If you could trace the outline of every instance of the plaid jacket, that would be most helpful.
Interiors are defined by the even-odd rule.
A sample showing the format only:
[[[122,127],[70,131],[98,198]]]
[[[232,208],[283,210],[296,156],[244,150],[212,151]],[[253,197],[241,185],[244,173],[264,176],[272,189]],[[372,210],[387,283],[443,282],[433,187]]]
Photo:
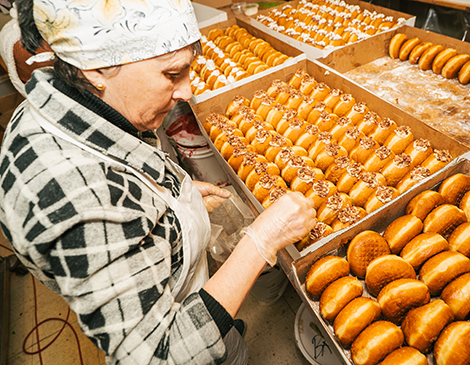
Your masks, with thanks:
[[[178,196],[180,185],[178,173],[165,163],[164,153],[158,147],[158,139],[153,132],[143,133],[140,139],[128,134],[61,93],[51,85],[52,70],[36,71],[27,86],[28,100],[19,106],[7,128],[0,153],[0,220],[2,229],[18,255],[32,273],[53,290],[63,296],[77,316],[83,332],[107,355],[108,363],[119,364],[202,364],[221,363],[225,355],[225,348],[220,332],[198,293],[193,293],[181,303],[176,303],[170,291],[180,276],[182,262],[182,236],[179,222],[167,205],[133,174],[117,164],[106,162],[74,145],[44,131],[31,116],[30,108],[33,104],[46,119],[77,140],[146,174]]]

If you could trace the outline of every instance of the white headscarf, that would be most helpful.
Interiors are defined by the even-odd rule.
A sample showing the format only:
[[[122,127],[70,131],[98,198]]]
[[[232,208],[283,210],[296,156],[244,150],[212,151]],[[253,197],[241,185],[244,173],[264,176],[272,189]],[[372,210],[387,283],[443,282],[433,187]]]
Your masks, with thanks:
[[[59,58],[81,69],[86,70],[125,64],[150,58],[178,50],[201,39],[194,11],[189,0],[34,0],[34,18],[37,27],[42,36],[49,44]]]

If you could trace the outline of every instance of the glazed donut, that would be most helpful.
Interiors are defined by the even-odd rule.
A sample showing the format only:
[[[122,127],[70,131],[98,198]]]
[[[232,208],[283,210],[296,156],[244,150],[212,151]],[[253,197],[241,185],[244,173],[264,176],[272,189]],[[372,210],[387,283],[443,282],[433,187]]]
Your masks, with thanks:
[[[392,323],[387,321],[376,321],[371,324],[360,333],[351,345],[351,355],[355,365],[374,365],[378,363],[394,350],[398,348],[403,344],[404,338],[403,333],[399,327]]]
[[[317,220],[324,223],[330,225],[338,215],[340,211],[347,207],[352,205],[352,199],[348,195],[344,193],[340,193],[336,192],[326,199],[322,204],[317,210]]]
[[[263,207],[266,209],[271,205],[275,203],[279,198],[286,194],[289,190],[280,186],[276,186],[272,189],[271,189],[269,193],[265,198],[262,203]]]
[[[429,365],[428,361],[425,355],[418,350],[412,347],[404,346],[392,352],[384,358],[384,360],[378,365]]]
[[[257,200],[261,203],[263,202],[265,198],[269,195],[270,191],[277,186],[287,189],[287,185],[285,181],[279,176],[275,176],[266,174],[261,176],[259,180],[256,184],[252,191],[253,194]]]
[[[379,185],[373,193],[369,197],[364,205],[364,209],[365,209],[367,213],[371,213],[386,204],[399,195],[397,189],[389,186]]]
[[[287,125],[287,129],[285,129],[282,133],[283,136],[293,142],[297,140],[301,135],[305,133],[306,128],[309,124],[303,120],[302,119],[294,118],[295,119],[291,119]]]
[[[339,101],[341,96],[343,95],[343,91],[341,89],[335,88],[336,89],[332,89],[329,93],[324,99],[323,101],[329,109],[330,108],[333,112],[333,110],[335,106]]]
[[[370,112],[365,102],[357,102],[345,115],[345,117],[349,118],[351,121],[353,125],[356,125],[364,119],[366,115]]]
[[[411,160],[412,162],[411,156],[407,155],[404,153],[400,153],[393,158],[393,160],[384,165],[381,171],[382,175],[385,177],[387,185],[394,187],[411,169]]]
[[[302,101],[297,109],[298,115],[301,119],[306,120],[308,119],[308,116],[313,109],[313,108],[316,103],[315,99],[309,96],[304,96],[303,100]]]
[[[263,155],[264,155],[266,151],[270,145],[270,143],[274,137],[274,136],[278,133],[272,130],[260,129],[256,131],[256,133],[253,140],[250,142],[255,148],[258,154]]]
[[[463,274],[470,272],[470,259],[458,252],[452,251],[444,251],[427,260],[422,266],[419,272],[420,279],[429,289],[432,296],[439,295],[443,288],[449,283],[457,277]]]
[[[470,222],[465,222],[457,227],[452,233],[449,237],[448,240],[450,247],[450,251],[457,251],[463,254],[468,257],[470,257]]]
[[[462,173],[457,173],[445,179],[441,184],[439,188],[439,192],[444,199],[446,203],[455,205],[459,205],[462,198],[470,189],[470,177]]]
[[[466,321],[457,321],[448,325],[441,333],[435,343],[433,352],[435,361],[437,365],[466,365],[470,363],[470,322]]]
[[[415,37],[415,38],[408,39],[408,40],[404,42],[402,46],[400,47],[399,54],[398,58],[402,61],[404,61],[408,60],[410,54],[413,48],[415,48],[419,43],[420,45],[421,41],[419,38]]]
[[[412,309],[406,316],[401,325],[401,328],[404,334],[407,344],[419,350],[421,353],[426,354],[432,350],[434,342],[445,327],[455,319],[451,309],[443,300],[437,299],[427,304],[417,308]]]
[[[339,100],[335,105],[333,109],[333,113],[341,117],[345,116],[352,108],[355,104],[356,102],[354,97],[350,94],[342,94],[339,99]]]
[[[412,64],[417,64],[422,54],[433,45],[431,42],[423,42],[416,46],[411,52],[409,58],[409,62]]]
[[[448,60],[444,66],[441,71],[441,75],[448,79],[451,79],[457,77],[460,70],[466,62],[467,63],[470,59],[470,55],[466,54],[460,54],[455,56],[454,56]]]
[[[311,168],[315,168],[315,164],[309,157],[293,155],[290,159],[285,167],[281,171],[281,176],[286,182],[290,184],[297,175],[297,171],[302,167],[307,166]]]
[[[407,314],[411,309],[416,308],[429,303],[430,299],[430,293],[428,288],[422,281],[414,279],[398,279],[386,285],[380,292],[377,298],[382,310],[382,314],[385,318],[398,325],[401,324]]]
[[[297,146],[288,147],[290,146],[286,147],[282,147],[280,151],[277,154],[274,161],[282,171],[288,164],[290,160],[294,155],[301,156],[307,156],[307,151],[301,147]]]
[[[237,173],[247,153],[255,153],[255,148],[251,145],[242,145],[234,148],[232,155],[228,158],[227,162],[232,168]]]
[[[411,168],[421,164],[427,157],[432,154],[432,149],[429,140],[420,138],[422,139],[417,139],[410,143],[406,149],[405,149],[404,153],[411,156]]]
[[[428,168],[431,173],[431,174],[437,171],[446,165],[451,161],[452,161],[452,157],[449,151],[445,150],[434,150],[434,152],[420,165],[423,167]]]
[[[347,167],[351,164],[351,161],[349,157],[345,155],[341,155],[337,157],[335,157],[334,161],[326,170],[324,176],[325,174],[325,179],[326,179],[336,184],[340,176],[345,172]]]
[[[331,109],[327,107],[325,103],[322,101],[317,101],[312,109],[308,115],[306,119],[306,121],[310,123],[311,124],[316,124],[316,123],[320,117],[323,112],[332,113]]]
[[[358,121],[356,125],[358,126],[359,130],[363,132],[366,136],[373,132],[381,118],[376,113],[372,111],[368,111],[360,121]]]
[[[393,130],[384,142],[383,145],[388,147],[395,154],[399,154],[405,151],[406,148],[414,141],[414,137],[409,126],[403,125]]]
[[[351,159],[361,164],[364,164],[376,150],[380,147],[378,143],[371,137],[366,136],[359,139],[359,141],[353,149],[351,150],[349,155]]]
[[[459,82],[464,85],[468,84],[470,81],[470,61],[469,61],[465,63],[460,70],[458,76]]]
[[[280,171],[277,165],[271,162],[260,161],[256,162],[253,168],[247,176],[245,182],[245,184],[251,192],[254,188],[254,187],[258,182],[263,175],[268,174],[275,176],[280,174]]]
[[[458,277],[452,281],[442,290],[441,295],[441,299],[451,308],[456,321],[465,320],[468,316],[470,312],[470,301],[467,299],[470,298],[470,273],[466,273]]]
[[[392,38],[389,44],[389,54],[391,58],[395,59],[399,58],[400,50],[404,43],[409,39],[407,35],[402,33],[396,33]]]
[[[407,205],[405,210],[406,214],[410,214],[415,216],[423,221],[430,212],[436,207],[445,203],[444,199],[440,193],[436,191],[430,190],[426,190],[416,195],[416,196],[411,199]]]
[[[308,156],[313,160],[315,160],[318,154],[325,149],[326,146],[329,145],[335,141],[332,140],[332,136],[331,133],[327,132],[321,132],[318,134],[317,141],[312,145],[311,145],[308,151]]]
[[[332,143],[327,145],[326,145],[324,149],[317,155],[314,162],[317,167],[323,171],[325,171],[330,165],[334,163],[335,159],[341,156],[348,156],[347,150],[342,146]]]
[[[399,254],[406,244],[422,232],[423,228],[423,223],[420,219],[413,215],[405,215],[396,219],[388,225],[383,234],[384,239],[386,240],[390,248],[391,253],[395,254]]]
[[[316,178],[318,169],[306,166],[298,168],[296,175],[291,182],[290,185],[291,190],[300,192],[305,195],[311,188],[314,182],[316,182]]]
[[[326,288],[321,295],[319,303],[320,312],[323,318],[328,321],[333,321],[339,312],[350,302],[354,299],[361,296],[363,292],[363,287],[361,283],[357,278],[350,276],[345,276],[338,279],[326,287]]]
[[[353,204],[359,207],[363,207],[370,196],[376,190],[378,186],[382,185],[386,185],[385,177],[379,173],[373,172],[369,172],[365,171],[362,174],[360,179],[353,185],[348,194],[352,198]]]
[[[336,280],[342,277],[348,276],[350,271],[350,265],[346,260],[338,256],[326,256],[315,261],[307,273],[305,282],[305,286],[308,293],[315,298],[319,298],[328,285],[329,285]]]
[[[363,278],[365,277],[368,265],[375,259],[381,256],[388,255],[390,254],[390,250],[386,241],[379,233],[369,230],[365,230],[354,237],[349,244],[347,251],[347,260],[349,263],[352,273],[359,278]]]
[[[322,111],[324,112],[321,112],[318,118],[315,122],[314,124],[323,132],[328,131],[330,131],[336,123],[339,118],[337,115],[328,113],[327,111]]]
[[[379,319],[381,311],[379,303],[371,298],[360,297],[354,299],[350,302],[339,312],[334,321],[333,328],[335,335],[339,343],[345,347],[349,347],[362,330],[378,319]]]
[[[417,166],[409,172],[397,183],[396,187],[400,194],[401,194],[410,189],[417,184],[422,180],[430,176],[431,174],[430,170],[422,166]]]
[[[318,82],[314,87],[310,96],[314,98],[317,102],[319,101],[323,101],[327,96],[330,92],[331,90],[329,86],[322,82]]]
[[[432,69],[432,65],[435,58],[440,52],[444,50],[444,46],[440,45],[433,45],[424,52],[419,59],[418,65],[420,69],[424,71]]]
[[[269,142],[269,145],[266,150],[264,155],[269,162],[274,162],[276,158],[278,153],[282,150],[282,148],[288,147],[292,147],[292,142],[288,139],[276,133]]]
[[[257,153],[248,152],[244,154],[243,160],[237,172],[238,177],[244,182],[245,182],[248,175],[253,169],[256,164],[260,162],[268,162],[266,158],[262,155],[257,154]]]
[[[311,187],[304,195],[314,201],[314,205],[317,209],[330,197],[337,192],[337,187],[330,181],[322,179],[313,182]]]
[[[454,205],[450,204],[443,204],[433,209],[429,214],[428,214],[423,222],[424,226],[423,228],[423,232],[435,232],[440,234],[446,239],[453,231],[456,228],[463,223],[465,223],[467,220],[465,213],[460,209]]]
[[[446,48],[446,49],[442,51],[437,55],[433,61],[432,68],[433,72],[438,75],[440,75],[443,67],[449,59],[457,55],[458,53],[456,49],[450,48]]]
[[[348,153],[349,154],[355,146],[359,143],[361,138],[365,137],[365,135],[355,126],[351,126],[346,129],[344,133],[340,139],[338,139],[338,145],[339,145],[345,148]]]
[[[400,252],[400,256],[407,262],[417,271],[419,270],[423,263],[433,256],[441,252],[449,250],[449,242],[437,233],[429,232],[431,233],[421,233],[408,242]]]
[[[380,292],[386,285],[395,280],[407,278],[410,279],[416,279],[416,273],[412,266],[400,257],[396,255],[391,254],[382,256],[375,259],[368,265],[365,278],[365,282],[368,289],[369,293],[376,297],[377,297]]]
[[[320,130],[316,126],[309,124],[308,123],[305,127],[304,133],[299,136],[295,141],[294,144],[303,148],[306,150],[310,149],[311,146],[317,141]]]

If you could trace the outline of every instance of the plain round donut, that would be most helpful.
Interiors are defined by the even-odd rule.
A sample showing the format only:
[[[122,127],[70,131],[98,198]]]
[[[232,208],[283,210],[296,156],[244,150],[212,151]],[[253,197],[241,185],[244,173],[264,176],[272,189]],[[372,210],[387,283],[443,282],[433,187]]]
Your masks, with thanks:
[[[391,253],[395,254],[399,254],[405,245],[415,237],[421,233],[423,229],[423,223],[420,219],[413,215],[409,214],[410,215],[404,215],[396,219],[389,224],[385,230],[383,234],[384,239],[386,240],[390,248]]]
[[[307,292],[314,297],[318,298],[329,284],[330,284],[341,277],[349,275],[350,271],[350,265],[345,259],[338,256],[326,256],[319,259],[312,265],[307,274],[305,284]]]
[[[403,249],[399,255],[406,261],[418,272],[423,263],[433,256],[443,251],[447,251],[450,247],[448,241],[439,234],[432,232],[427,233],[422,233],[411,240]]]
[[[445,287],[441,293],[441,298],[452,310],[454,314],[456,320],[464,320],[469,317],[470,309],[470,273],[466,273],[458,277],[452,281]]]
[[[337,315],[350,301],[362,295],[363,291],[362,283],[356,278],[352,276],[346,276],[338,279],[326,287],[326,288],[321,295],[319,303],[320,312],[323,318],[328,321],[333,321]]]
[[[385,357],[383,361],[378,364],[381,365],[429,365],[428,361],[425,355],[418,350],[412,347],[408,346],[404,346],[394,351]]]
[[[437,365],[468,365],[470,362],[470,322],[466,321],[455,321],[447,326],[441,333],[434,346],[434,358]]]

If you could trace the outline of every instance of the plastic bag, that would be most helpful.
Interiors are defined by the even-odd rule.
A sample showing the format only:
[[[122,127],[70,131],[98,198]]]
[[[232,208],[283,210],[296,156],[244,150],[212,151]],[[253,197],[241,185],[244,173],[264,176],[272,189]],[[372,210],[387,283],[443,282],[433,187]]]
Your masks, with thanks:
[[[245,227],[252,223],[255,218],[255,215],[249,206],[244,203],[232,186],[228,186],[224,188],[228,190],[233,194],[230,198],[225,200],[223,204],[211,211],[209,214],[212,232],[211,241],[207,248],[214,260],[222,264],[226,260],[242,237],[239,232]]]

